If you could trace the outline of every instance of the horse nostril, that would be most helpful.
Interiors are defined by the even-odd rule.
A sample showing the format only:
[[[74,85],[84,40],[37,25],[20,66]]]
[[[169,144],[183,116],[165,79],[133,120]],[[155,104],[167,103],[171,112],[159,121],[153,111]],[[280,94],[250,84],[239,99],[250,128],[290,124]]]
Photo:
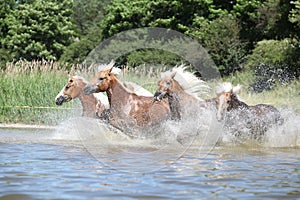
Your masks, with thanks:
[[[162,92],[156,91],[154,95],[154,97],[158,97],[161,93]]]
[[[154,95],[154,100],[157,101],[161,101],[162,97],[161,95],[163,94],[159,91],[156,91]]]
[[[64,101],[64,97],[63,96],[59,96],[55,101],[56,105],[62,105]]]

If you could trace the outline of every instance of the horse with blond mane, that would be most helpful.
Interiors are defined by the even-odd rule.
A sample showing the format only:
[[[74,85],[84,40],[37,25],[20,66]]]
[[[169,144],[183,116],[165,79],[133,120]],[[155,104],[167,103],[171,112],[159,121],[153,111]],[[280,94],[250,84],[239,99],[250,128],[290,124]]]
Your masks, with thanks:
[[[56,97],[55,100],[56,105],[61,105],[66,102],[68,102],[72,100],[77,98],[80,100],[82,107],[83,111],[82,112],[82,116],[96,118],[96,117],[105,118],[105,112],[109,107],[108,101],[106,96],[102,94],[92,95],[86,95],[83,93],[83,89],[88,83],[83,77],[79,76],[70,76],[67,83],[62,89]]]
[[[237,123],[241,124],[240,129],[247,128],[256,138],[264,134],[268,129],[274,125],[281,125],[284,121],[278,109],[271,105],[263,104],[259,104],[252,106],[247,105],[246,103],[240,100],[237,94],[241,87],[240,85],[234,86],[233,87],[231,83],[225,82],[218,85],[216,89],[217,97],[217,118],[220,122],[226,115],[225,123],[233,124]]]
[[[168,71],[161,74],[161,78],[158,83],[158,87],[154,95],[154,101],[160,101],[166,98],[168,99],[169,105],[171,112],[171,119],[175,120],[179,120],[185,116],[189,116],[195,112],[195,107],[200,108],[207,108],[211,103],[214,104],[214,100],[210,100],[206,101],[202,100],[200,96],[207,92],[209,88],[206,83],[198,78],[190,72],[186,71],[186,67],[182,65],[178,67],[175,67]]]
[[[88,95],[95,93],[102,92],[106,92],[110,104],[109,121],[112,125],[122,130],[137,130],[154,125],[158,125],[168,118],[170,110],[166,101],[158,102],[153,102],[153,96],[142,96],[135,93],[127,89],[116,77],[117,73],[114,67],[110,63],[106,68],[101,70],[90,82],[84,89],[84,93]]]

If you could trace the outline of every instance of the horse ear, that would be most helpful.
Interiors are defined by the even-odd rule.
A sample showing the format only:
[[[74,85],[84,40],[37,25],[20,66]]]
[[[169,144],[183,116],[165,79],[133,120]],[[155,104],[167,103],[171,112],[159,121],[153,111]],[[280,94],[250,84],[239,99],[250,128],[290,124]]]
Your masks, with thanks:
[[[174,78],[176,75],[176,71],[171,74],[171,79],[175,79]]]
[[[113,70],[113,67],[109,68],[107,71],[109,72],[107,74],[110,76]]]
[[[241,90],[242,86],[239,84],[237,86],[233,87],[232,91],[233,93],[237,93]]]

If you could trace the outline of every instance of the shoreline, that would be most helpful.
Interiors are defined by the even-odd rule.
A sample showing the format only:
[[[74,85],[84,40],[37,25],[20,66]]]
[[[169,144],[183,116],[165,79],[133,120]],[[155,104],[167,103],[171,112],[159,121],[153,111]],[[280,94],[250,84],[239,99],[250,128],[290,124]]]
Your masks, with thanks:
[[[16,123],[14,124],[1,124],[0,122],[0,129],[46,129],[50,130],[55,129],[55,126],[41,125],[25,124]]]

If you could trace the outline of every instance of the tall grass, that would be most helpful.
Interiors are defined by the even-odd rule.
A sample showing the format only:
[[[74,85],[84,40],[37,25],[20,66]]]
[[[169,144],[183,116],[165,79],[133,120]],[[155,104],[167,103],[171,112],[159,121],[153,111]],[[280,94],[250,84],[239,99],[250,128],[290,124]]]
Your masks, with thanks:
[[[268,90],[260,93],[255,93],[248,90],[249,86],[253,83],[254,76],[252,72],[248,70],[248,72],[237,73],[231,76],[226,77],[222,80],[233,83],[235,85],[239,84],[242,85],[242,88],[238,95],[248,104],[253,105],[262,103],[269,104],[279,107],[290,107],[298,109],[300,108],[300,84],[299,80],[294,80],[287,84],[279,84],[275,86],[272,90]]]
[[[30,62],[21,61],[14,64],[8,64],[5,70],[0,71],[1,80],[0,81],[0,123],[16,123],[39,124],[55,124],[71,112],[76,102],[66,104],[60,109],[61,107],[56,106],[54,102],[55,97],[67,81],[68,76],[68,72],[62,69],[58,64],[58,63],[42,61]]]
[[[67,71],[65,66],[60,66],[58,63],[42,61],[30,62],[21,61],[14,64],[8,64],[5,70],[0,71],[0,123],[15,123],[38,124],[47,124],[52,125],[60,123],[66,118],[73,116],[81,116],[81,106],[78,99],[64,104],[60,107],[55,104],[54,99],[61,89],[66,83],[68,79],[68,75],[80,75],[84,77],[88,80],[95,74],[95,67],[85,68],[79,65],[73,67]],[[279,85],[272,90],[257,94],[251,93],[247,90],[253,79],[252,72],[243,72],[227,77],[222,80],[208,82],[212,89],[211,93],[207,98],[215,96],[214,89],[217,83],[221,81],[228,81],[234,84],[241,84],[243,87],[239,95],[247,103],[251,105],[261,103],[266,103],[281,107],[288,107],[299,108],[300,104],[300,81],[294,81],[287,85]],[[160,73],[170,69],[166,66],[154,66],[152,67],[140,66],[133,69],[124,70],[119,77],[121,80],[133,82],[145,88],[154,93],[157,87],[157,82],[160,78]]]
[[[123,70],[121,75],[117,77],[122,81],[129,81],[137,84],[148,90],[154,94],[157,88],[157,83],[160,78],[160,73],[166,71],[170,69],[170,67],[166,66],[151,66],[151,67],[144,65],[143,65],[133,68],[125,69]]]

